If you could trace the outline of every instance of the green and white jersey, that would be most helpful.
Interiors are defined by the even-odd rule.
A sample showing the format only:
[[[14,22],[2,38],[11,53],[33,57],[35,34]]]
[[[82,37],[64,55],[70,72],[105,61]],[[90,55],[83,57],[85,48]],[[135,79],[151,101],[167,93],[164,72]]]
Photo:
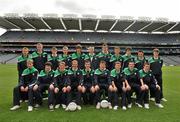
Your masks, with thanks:
[[[91,69],[95,69],[94,70],[98,68],[98,58],[96,54],[92,54],[92,55],[88,53],[87,55],[86,53],[84,60],[89,60],[91,63]]]
[[[143,69],[144,63],[147,62],[146,58],[145,57],[142,59],[141,59],[138,57],[136,57],[135,60],[135,67],[139,70]]]
[[[151,70],[147,72],[146,73],[143,69],[139,71],[139,75],[140,79],[142,79],[144,83],[148,85],[153,84],[151,83],[157,84],[157,81],[154,76]]]
[[[51,71],[47,73],[45,70],[41,70],[41,71],[38,76],[38,80],[37,83],[38,85],[43,84],[51,84],[53,82],[54,72],[52,69]]]
[[[128,67],[129,60],[130,61],[135,61],[135,57],[132,55],[128,55],[126,54],[122,56],[123,60],[123,69],[127,67]]]
[[[125,78],[128,82],[128,83],[132,84],[130,83],[135,83],[139,84],[140,83],[139,78],[138,69],[137,68],[133,68],[133,70],[130,70],[128,67],[123,70],[123,71]]]
[[[35,84],[37,82],[38,74],[38,70],[34,67],[30,68],[26,68],[23,72],[20,79],[20,85],[26,86],[29,85]]]
[[[105,84],[110,85],[112,83],[110,77],[110,71],[107,69],[102,70],[98,68],[99,69],[96,69],[94,74],[96,74],[94,76],[95,84]]]
[[[39,53],[35,51],[35,52],[32,53],[32,58],[34,62],[34,66],[39,72],[44,69],[45,64],[47,61],[47,53],[46,52],[42,52],[40,55]]]
[[[72,60],[77,60],[78,62],[78,67],[79,69],[83,69],[84,68],[84,64],[85,54],[83,53],[79,54],[76,52],[72,54],[71,57]]]
[[[150,57],[152,58],[149,58],[148,62],[150,63],[150,68],[152,71],[154,75],[162,75],[162,69],[161,69],[163,65],[163,61],[160,57],[157,59],[154,58],[154,57]]]
[[[32,56],[30,54],[26,57],[22,55],[18,57],[17,65],[19,77],[20,77],[22,73],[27,67],[27,62],[25,62],[29,59],[32,59]]]
[[[59,56],[58,55],[56,56],[52,56],[52,54],[49,54],[47,58],[49,58],[47,60],[52,63],[52,69],[55,70],[58,68],[59,62]]]

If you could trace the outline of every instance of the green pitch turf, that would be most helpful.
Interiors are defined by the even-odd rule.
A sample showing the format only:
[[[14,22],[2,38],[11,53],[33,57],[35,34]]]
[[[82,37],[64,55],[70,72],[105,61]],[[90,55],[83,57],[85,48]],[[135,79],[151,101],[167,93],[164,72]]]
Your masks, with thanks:
[[[94,106],[83,106],[81,111],[71,112],[66,112],[61,108],[52,112],[48,111],[46,104],[41,108],[32,112],[27,112],[27,103],[22,103],[22,108],[16,111],[11,111],[9,110],[12,105],[12,92],[13,88],[17,83],[17,76],[16,65],[0,65],[0,122],[75,122],[97,122],[95,121],[102,122],[116,122],[114,121],[121,122],[176,122],[180,122],[180,67],[163,67],[164,92],[165,97],[168,101],[166,103],[162,103],[165,108],[161,109],[158,108],[151,102],[149,110],[141,109],[135,106],[131,109],[123,112],[120,108],[118,111],[110,110],[106,109],[96,110]]]

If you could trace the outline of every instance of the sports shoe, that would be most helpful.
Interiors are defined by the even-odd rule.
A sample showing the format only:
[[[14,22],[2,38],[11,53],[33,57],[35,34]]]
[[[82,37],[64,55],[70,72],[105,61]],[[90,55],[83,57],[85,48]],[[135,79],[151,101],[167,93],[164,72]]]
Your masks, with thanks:
[[[11,108],[9,109],[12,111],[19,109],[21,107],[18,105],[16,105]]]
[[[66,107],[65,111],[69,111],[69,109],[70,108]]]
[[[144,104],[144,108],[147,109],[149,109],[149,104]]]
[[[62,104],[62,108],[65,109],[66,109],[67,106],[64,104]]]
[[[60,106],[60,104],[56,104],[58,105],[55,105],[55,109],[58,109]]]
[[[112,106],[110,102],[108,104],[108,108],[111,109],[112,109]]]
[[[48,97],[44,97],[46,98],[43,98],[43,100],[48,100]]]
[[[118,108],[117,104],[116,107],[115,105],[113,109],[115,110],[119,109]]]
[[[160,108],[164,108],[164,106],[163,105],[159,103],[155,103],[156,106]]]
[[[34,104],[36,105],[33,107],[38,108],[41,106],[39,104]]]
[[[140,108],[144,107],[140,104],[136,102],[135,104]]]
[[[23,101],[26,103],[29,101],[27,100]]]
[[[80,110],[81,110],[81,106],[79,105],[77,105],[77,109]]]
[[[32,106],[28,106],[28,112],[29,112],[33,111],[33,107]]]
[[[96,109],[100,109],[101,105],[99,101],[96,106]]]
[[[164,102],[167,102],[167,99],[164,98],[160,99]]]
[[[130,103],[129,105],[128,103],[128,108],[132,108],[132,103]]]
[[[123,105],[122,110],[127,110],[126,106],[124,106]]]
[[[154,102],[155,100],[155,98],[149,98],[151,99],[149,100]]]
[[[52,105],[53,104],[49,105],[49,110],[52,111],[54,110],[54,106]]]

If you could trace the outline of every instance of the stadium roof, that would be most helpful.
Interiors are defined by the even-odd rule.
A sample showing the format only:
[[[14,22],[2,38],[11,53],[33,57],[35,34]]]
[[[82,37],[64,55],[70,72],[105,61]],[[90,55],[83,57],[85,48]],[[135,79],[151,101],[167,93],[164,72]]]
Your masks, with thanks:
[[[23,14],[21,17],[19,14],[15,13],[8,13],[0,17],[0,27],[5,29],[8,30],[21,30],[19,31],[33,30],[37,31],[38,30],[61,31],[65,31],[90,32],[111,32],[109,33],[118,32],[125,32],[154,33],[159,32],[163,33],[180,32],[180,22],[170,21],[169,22],[167,18],[157,18],[153,20],[152,18],[146,17],[140,17],[136,19],[132,17],[128,16],[121,16],[119,17],[107,15],[103,15],[99,17],[95,15],[83,15],[79,16],[74,14],[65,14],[61,16],[57,14],[44,14],[43,16],[39,16],[38,14],[31,13]]]

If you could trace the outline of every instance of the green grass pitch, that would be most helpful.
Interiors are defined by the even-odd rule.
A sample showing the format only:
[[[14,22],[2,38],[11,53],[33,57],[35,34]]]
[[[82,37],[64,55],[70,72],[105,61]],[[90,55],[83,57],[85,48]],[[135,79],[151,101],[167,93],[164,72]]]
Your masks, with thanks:
[[[17,76],[16,65],[12,65],[8,64],[9,65],[0,65],[0,122],[51,122],[49,121],[56,122],[75,122],[73,121],[80,122],[116,122],[114,121],[123,122],[180,122],[180,67],[163,67],[164,92],[165,97],[168,101],[166,103],[162,103],[165,108],[161,109],[158,108],[151,102],[149,110],[142,109],[135,107],[134,105],[132,109],[125,111],[120,110],[122,109],[118,109],[118,111],[110,110],[106,109],[96,110],[94,106],[83,106],[81,111],[71,112],[66,112],[61,108],[52,112],[49,111],[46,104],[41,108],[32,112],[27,112],[27,104],[25,103],[22,104],[22,108],[16,111],[11,111],[9,110],[12,105],[12,92],[13,88],[17,83]]]

